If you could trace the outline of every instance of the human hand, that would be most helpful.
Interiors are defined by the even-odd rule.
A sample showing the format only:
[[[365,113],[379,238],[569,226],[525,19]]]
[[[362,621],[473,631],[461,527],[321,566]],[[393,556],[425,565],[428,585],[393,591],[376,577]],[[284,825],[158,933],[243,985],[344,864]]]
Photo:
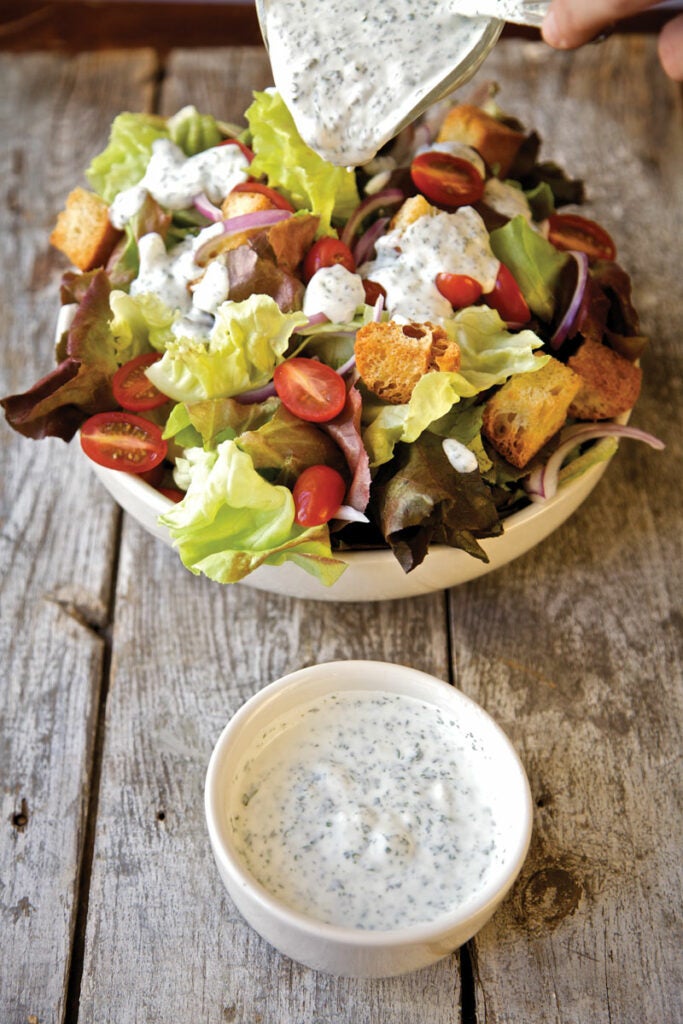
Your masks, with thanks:
[[[542,26],[542,35],[547,43],[557,49],[573,49],[593,39],[617,20],[636,14],[653,5],[657,0],[553,0]],[[683,13],[665,24],[660,34],[658,47],[660,60],[664,71],[674,80],[683,82]]]

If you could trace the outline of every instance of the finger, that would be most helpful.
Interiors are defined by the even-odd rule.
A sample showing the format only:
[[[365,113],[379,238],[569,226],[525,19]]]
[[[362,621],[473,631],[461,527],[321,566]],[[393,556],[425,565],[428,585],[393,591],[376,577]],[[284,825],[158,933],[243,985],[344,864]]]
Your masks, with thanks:
[[[633,15],[654,4],[658,0],[589,0],[554,0],[543,22],[542,33],[544,40],[550,45],[559,49],[572,49],[582,45],[593,39],[603,30],[618,20]]]
[[[666,74],[676,81],[683,81],[683,15],[678,15],[664,26],[660,34],[658,47],[660,60]]]

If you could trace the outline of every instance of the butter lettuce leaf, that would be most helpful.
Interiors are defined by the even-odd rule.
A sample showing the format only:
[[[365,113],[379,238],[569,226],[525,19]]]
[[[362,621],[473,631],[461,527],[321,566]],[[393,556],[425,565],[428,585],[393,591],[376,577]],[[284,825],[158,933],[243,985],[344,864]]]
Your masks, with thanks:
[[[328,586],[334,583],[345,569],[345,563],[332,555],[327,525],[305,529],[295,524],[295,508],[292,493],[287,487],[271,484],[257,472],[249,455],[239,449],[233,440],[225,440],[213,451],[196,448],[187,450],[184,459],[178,459],[179,470],[189,482],[184,499],[159,519],[168,529],[184,565],[194,574],[203,574],[216,582],[236,583],[264,563],[277,566],[290,559]]]
[[[224,138],[213,115],[200,114],[194,106],[188,105],[180,110],[168,120],[167,127],[169,136],[174,143],[180,147],[188,157],[218,145]]]
[[[546,323],[550,323],[554,315],[560,279],[573,258],[569,254],[559,251],[541,235],[530,227],[524,217],[516,216],[502,227],[493,231],[490,236],[491,248],[498,259],[507,266],[514,276],[531,311]]]
[[[254,101],[246,112],[256,157],[250,167],[250,174],[254,177],[266,175],[269,185],[281,189],[290,199],[297,209],[305,209],[320,217],[319,233],[330,233],[333,218],[347,219],[360,201],[354,171],[333,165],[318,155],[304,143],[284,102],[276,91],[254,93]]]
[[[163,393],[178,402],[193,403],[207,399],[232,397],[245,391],[263,386],[270,381],[275,367],[282,359],[292,333],[308,319],[301,313],[282,313],[274,300],[267,296],[255,295],[239,303],[227,301],[217,308],[215,322],[206,340],[181,337],[168,341],[162,359],[148,368],[148,377]]]
[[[368,400],[364,401],[364,420],[363,441],[373,468],[388,462],[393,457],[394,447],[400,442],[413,443],[434,420],[443,417],[462,397],[472,397],[477,390],[459,373],[436,371],[425,375],[417,382],[408,404],[394,405]]]
[[[92,160],[86,172],[86,177],[92,188],[109,204],[120,191],[138,183],[143,176],[152,153],[153,143],[158,139],[171,139],[188,157],[217,145],[223,137],[214,116],[201,114],[192,106],[187,106],[167,120],[160,116],[141,113],[123,112],[113,120],[107,147]]]
[[[542,339],[531,330],[509,332],[496,310],[483,306],[463,309],[447,325],[447,330],[460,347],[461,357],[460,374],[479,392],[501,384],[512,374],[534,371],[541,368],[550,356],[537,356],[533,353],[543,345]]]
[[[175,437],[177,442],[186,447],[202,446],[207,449],[216,447],[222,440],[235,438],[246,432],[257,430],[270,420],[280,407],[280,400],[275,395],[260,403],[243,404],[232,398],[209,399],[188,405],[180,402],[175,406],[167,421],[164,433],[165,438]],[[189,445],[185,438],[195,438]]]
[[[86,171],[86,177],[92,188],[108,203],[121,191],[139,182],[143,176],[152,153],[152,147],[155,140],[170,137],[165,119],[154,115],[125,112],[118,115],[113,121],[108,144],[104,151],[95,157]]]
[[[121,363],[151,349],[161,352],[175,339],[171,329],[178,314],[169,308],[155,295],[150,293],[134,296],[115,289],[110,296],[110,305],[112,317],[110,327],[115,347]]]

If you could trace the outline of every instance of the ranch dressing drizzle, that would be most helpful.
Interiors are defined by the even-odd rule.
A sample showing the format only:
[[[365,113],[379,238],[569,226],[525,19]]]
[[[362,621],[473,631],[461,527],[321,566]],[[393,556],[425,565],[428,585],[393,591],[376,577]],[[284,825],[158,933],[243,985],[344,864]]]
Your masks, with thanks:
[[[228,812],[237,852],[257,881],[288,906],[326,923],[372,930],[386,930],[432,920],[454,909],[481,891],[493,866],[504,854],[504,842],[480,782],[486,774],[484,755],[473,738],[446,712],[414,698],[376,690],[340,693],[299,706],[266,730],[251,747],[232,781]]]
[[[489,18],[469,18],[458,15],[458,0],[388,0],[380,4],[363,4],[353,0],[266,0],[261,16],[276,86],[290,110],[304,142],[332,163],[344,166],[364,164],[371,159],[420,100],[436,90],[450,70],[466,62],[489,29]]]
[[[359,267],[362,276],[381,285],[386,292],[386,308],[392,319],[403,318],[410,320],[442,322],[453,317],[452,305],[436,288],[436,276],[442,272],[468,275],[480,283],[485,294],[493,290],[500,265],[490,246],[489,236],[481,216],[471,207],[463,207],[453,213],[434,211],[432,215],[424,215],[405,227],[393,229],[377,240],[375,259]]]
[[[368,5],[352,0],[257,0],[260,21],[269,51],[276,86],[291,111],[302,138],[323,157],[338,165],[361,165],[369,161],[406,121],[414,119],[417,105],[435,98],[466,80],[476,68],[484,44],[494,25],[503,20],[539,26],[549,5],[547,0],[417,0],[388,0],[381,4]]]

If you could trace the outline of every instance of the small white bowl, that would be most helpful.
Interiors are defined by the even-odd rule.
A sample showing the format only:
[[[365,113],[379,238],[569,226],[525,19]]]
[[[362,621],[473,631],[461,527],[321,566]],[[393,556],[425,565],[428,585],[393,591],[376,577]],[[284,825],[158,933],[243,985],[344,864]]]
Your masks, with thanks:
[[[331,587],[327,587],[291,561],[279,566],[260,566],[240,583],[254,588],[292,597],[336,602],[392,600],[413,597],[459,585],[503,566],[536,546],[573,514],[597,484],[609,462],[602,462],[592,467],[576,480],[561,488],[555,496],[544,503],[532,504],[504,520],[504,532],[501,536],[480,541],[490,560],[486,563],[458,549],[445,546],[434,546],[421,564],[408,574],[404,573],[390,549],[338,553],[349,566]],[[166,528],[159,525],[157,518],[171,507],[171,501],[134,475],[91,464],[98,477],[117,503],[149,532],[170,546],[172,541]]]
[[[494,913],[519,873],[529,848],[533,808],[526,774],[510,741],[485,711],[455,688],[425,673],[400,665],[368,661],[340,661],[301,669],[261,689],[239,709],[222,732],[210,760],[205,784],[205,809],[210,840],[219,873],[235,905],[249,924],[269,943],[289,957],[319,971],[345,976],[384,977],[419,969],[436,962],[470,939]],[[381,931],[322,922],[308,908],[305,913],[292,908],[258,882],[245,863],[233,818],[249,800],[243,795],[259,751],[275,738],[286,759],[306,747],[299,731],[293,740],[281,720],[296,709],[298,724],[320,741],[320,708],[307,718],[298,713],[312,701],[334,706],[327,698],[367,700],[368,691],[414,706],[417,699],[428,717],[447,716],[448,738],[453,737],[453,764],[448,770],[463,777],[441,791],[453,803],[457,825],[438,849],[452,855],[451,834],[455,843],[465,843],[464,817],[470,809],[468,791],[478,790],[480,802],[488,806],[477,842],[485,865],[481,877],[455,899],[450,893],[438,916],[425,922],[418,913],[417,922]],[[408,807],[403,805],[405,784],[373,804],[365,791],[334,821],[354,822],[367,813],[398,815],[407,828],[407,844],[420,842]],[[387,899],[402,917],[410,903],[401,901],[397,890],[386,896],[382,887],[371,912],[381,915]],[[306,894],[331,891],[322,882],[316,890],[313,864],[303,874],[310,883],[303,887]],[[387,748],[401,747],[401,767],[411,752],[403,729]],[[346,707],[344,722],[356,736],[359,711]],[[322,784],[307,785],[308,800],[295,806],[307,808]],[[345,885],[364,893],[367,873]],[[341,794],[345,788],[327,779],[325,793]],[[263,805],[259,802],[255,818],[246,828],[259,829]],[[393,753],[376,753],[372,746],[373,768],[385,756],[393,760]],[[270,833],[277,834],[276,815],[267,814]],[[312,823],[318,829],[322,819],[311,810]],[[305,809],[295,821],[308,825]],[[326,772],[332,758],[321,758]],[[384,918],[379,916],[374,929],[382,928]],[[284,864],[295,862],[288,850]],[[260,849],[260,842],[251,838],[252,848]],[[266,782],[256,792],[262,800]],[[339,849],[334,839],[326,851]],[[383,848],[385,832],[378,826]],[[485,849],[493,839],[495,852]],[[273,775],[284,778],[284,767]],[[406,876],[413,876],[412,860]],[[424,890],[417,888],[418,904]],[[296,818],[286,816],[287,827]],[[426,750],[424,764],[431,767]],[[426,817],[420,802],[419,816]]]

